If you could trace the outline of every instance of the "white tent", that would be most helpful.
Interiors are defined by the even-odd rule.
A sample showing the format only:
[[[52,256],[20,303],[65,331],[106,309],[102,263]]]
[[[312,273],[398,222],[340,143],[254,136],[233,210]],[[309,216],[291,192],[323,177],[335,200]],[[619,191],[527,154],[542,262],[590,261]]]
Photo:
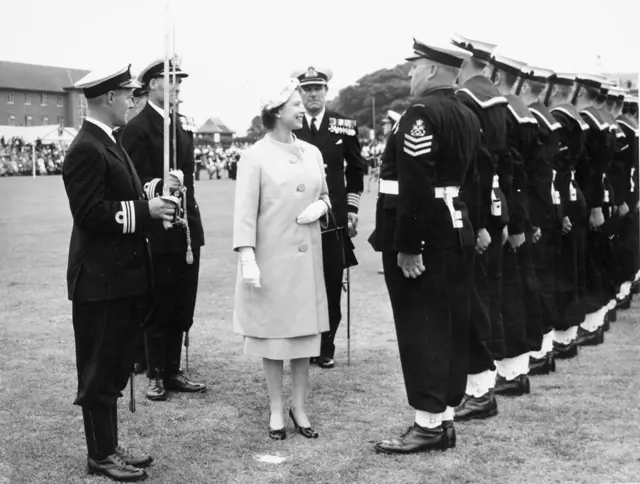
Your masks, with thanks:
[[[14,137],[21,137],[25,143],[30,144],[34,143],[39,138],[44,144],[60,141],[68,143],[72,141],[77,133],[76,129],[66,127],[62,128],[62,133],[59,133],[60,128],[56,125],[46,125],[42,126],[34,126],[30,127],[18,126],[0,126],[0,136],[3,136],[7,141]]]

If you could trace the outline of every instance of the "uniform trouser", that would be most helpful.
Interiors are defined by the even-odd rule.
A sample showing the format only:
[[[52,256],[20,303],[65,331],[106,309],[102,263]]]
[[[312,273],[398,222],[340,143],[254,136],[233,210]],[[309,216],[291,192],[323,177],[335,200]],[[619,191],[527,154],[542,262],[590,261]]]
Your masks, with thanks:
[[[503,252],[501,243],[502,231],[502,226],[498,227],[492,227],[488,229],[491,239],[491,243],[482,258],[485,268],[487,276],[486,290],[480,292],[482,301],[488,309],[491,326],[491,333],[490,352],[494,360],[498,361],[504,358],[506,350],[504,329],[502,312],[503,256]]]
[[[542,336],[557,327],[559,317],[555,299],[555,255],[561,243],[561,236],[548,230],[542,230],[542,234],[538,242],[531,245],[532,262],[534,267],[539,289],[539,294],[541,321],[541,330]]]
[[[611,263],[612,257],[611,242],[606,233],[589,229],[586,239],[586,261],[585,265],[586,275],[586,290],[584,309],[586,314],[594,313],[599,310],[611,300],[613,292],[609,278],[609,274],[606,266]]]
[[[587,229],[584,224],[573,223],[572,230],[568,233],[562,235],[559,247],[555,255],[555,299],[558,316],[554,329],[560,331],[566,331],[570,328],[577,326],[585,320],[585,306],[586,286],[585,256]]]
[[[616,275],[616,286],[620,286],[622,283],[633,280],[637,271],[635,270],[636,260],[636,247],[633,246],[637,243],[638,229],[637,224],[634,228],[634,223],[633,214],[628,214],[620,219],[618,236],[613,238],[613,246],[617,268]]]
[[[468,364],[470,321],[470,301],[474,252],[473,248],[462,249],[455,248],[425,250],[422,260],[427,270],[416,279],[405,278],[397,263],[397,252],[383,252],[384,276],[389,293],[393,312],[405,385],[409,403],[414,409],[434,413],[443,413],[447,406],[454,407],[459,405],[465,393]]]
[[[540,294],[540,287],[533,258],[533,249],[532,234],[527,234],[525,242],[517,251],[521,274],[525,310],[526,314],[526,326],[528,351],[540,351],[543,337],[542,320],[543,315]]]
[[[526,242],[517,249],[513,249],[507,242],[503,247],[502,272],[502,317],[505,341],[505,358],[513,358],[529,351],[529,335],[527,329],[527,302],[525,295],[523,281],[526,277],[526,267],[520,267],[521,253],[531,249],[525,247]]]
[[[342,257],[342,241],[333,235],[333,232],[322,236],[323,252],[323,265],[325,285],[327,295],[330,331],[322,333],[321,350],[320,354],[333,359],[335,352],[335,347],[334,340],[340,324],[342,315],[341,310],[341,297],[343,289],[343,285],[344,265]]]
[[[133,365],[135,337],[139,331],[148,307],[148,296],[141,296],[108,301],[73,303],[73,323],[76,348],[76,361],[78,376],[78,392],[74,403],[82,407],[87,447],[89,456],[95,459],[101,459],[113,453],[117,442],[117,422],[116,403],[126,385]]]
[[[168,376],[176,375],[180,367],[183,332],[189,331],[193,323],[198,284],[200,253],[200,249],[196,247],[193,251],[194,260],[192,265],[187,264],[184,253],[154,255],[154,290],[152,307],[145,324],[145,341],[147,356],[148,377],[153,378],[157,370],[161,370]]]
[[[494,334],[489,314],[490,296],[488,277],[488,251],[483,254],[475,254],[473,276],[473,285],[470,297],[470,330],[469,353],[469,365],[468,374],[472,375],[481,373],[488,370],[495,370],[494,358],[490,350],[492,337],[500,338],[496,345],[504,346],[504,340],[501,328],[499,334]]]

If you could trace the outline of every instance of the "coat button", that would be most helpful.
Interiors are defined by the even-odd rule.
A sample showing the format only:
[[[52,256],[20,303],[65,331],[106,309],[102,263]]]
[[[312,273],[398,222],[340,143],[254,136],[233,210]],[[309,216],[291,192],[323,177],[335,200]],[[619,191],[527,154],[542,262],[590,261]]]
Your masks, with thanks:
[[[299,184],[297,187],[297,191],[300,192],[304,192],[306,188],[304,184]]]
[[[299,251],[302,252],[306,252],[308,250],[308,246],[306,244],[302,244],[299,248]]]

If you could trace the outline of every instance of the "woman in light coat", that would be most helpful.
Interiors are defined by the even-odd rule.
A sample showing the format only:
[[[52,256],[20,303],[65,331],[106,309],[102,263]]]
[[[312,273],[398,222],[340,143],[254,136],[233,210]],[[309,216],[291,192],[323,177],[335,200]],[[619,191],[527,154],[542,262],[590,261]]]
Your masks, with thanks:
[[[305,409],[309,359],[320,354],[321,333],[329,329],[327,303],[323,272],[320,218],[325,221],[330,206],[322,156],[316,147],[296,138],[291,131],[301,127],[305,111],[298,90],[298,79],[290,79],[263,102],[262,121],[268,133],[244,153],[238,164],[234,217],[233,248],[239,253],[234,312],[234,331],[244,336],[244,354],[262,357],[270,399],[270,437],[275,440],[285,439],[282,393],[283,360],[291,360],[292,384],[292,404],[289,413],[297,431],[310,439],[319,436],[311,427]]]

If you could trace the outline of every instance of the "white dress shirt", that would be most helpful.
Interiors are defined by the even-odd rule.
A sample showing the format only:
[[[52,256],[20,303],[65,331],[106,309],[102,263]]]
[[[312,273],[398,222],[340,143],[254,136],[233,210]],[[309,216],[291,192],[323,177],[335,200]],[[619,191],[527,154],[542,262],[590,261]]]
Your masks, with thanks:
[[[323,118],[325,114],[325,109],[324,109],[316,116],[314,117],[316,118],[315,125],[317,130],[319,131]],[[305,113],[306,120],[309,127],[311,130],[311,121],[313,117],[314,116],[311,116],[307,113]]]
[[[94,118],[90,117],[86,117],[85,120],[89,122],[90,122],[103,130],[109,137],[115,144],[117,142],[116,141],[113,135],[113,129],[108,126],[100,121]]]

